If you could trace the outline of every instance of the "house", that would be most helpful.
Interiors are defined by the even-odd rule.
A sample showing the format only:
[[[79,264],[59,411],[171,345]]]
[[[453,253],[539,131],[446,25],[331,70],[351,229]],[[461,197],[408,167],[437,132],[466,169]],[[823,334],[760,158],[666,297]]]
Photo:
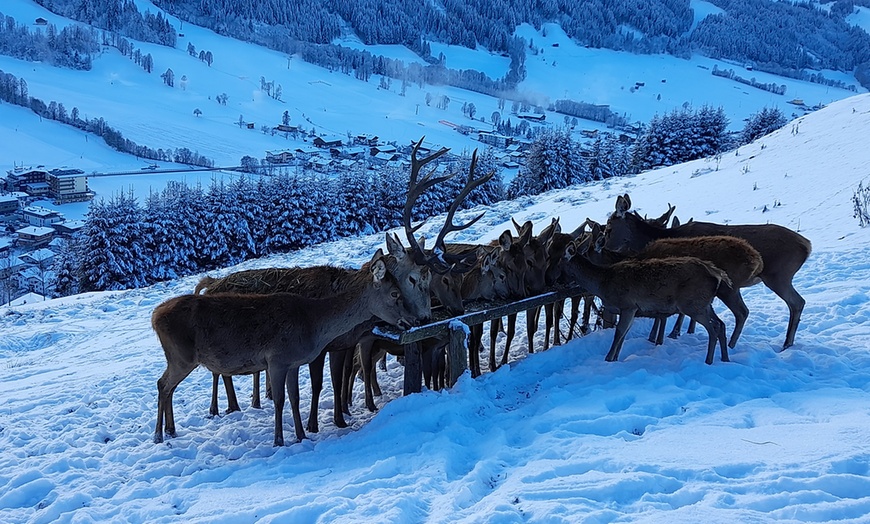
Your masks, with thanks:
[[[383,144],[385,145],[380,145],[374,146],[370,148],[370,156],[376,156],[382,153],[393,154],[397,153],[397,147],[387,144]]]
[[[279,124],[279,125],[273,128],[275,130],[279,132],[283,132],[290,133],[299,132],[300,130],[299,126],[287,125],[283,124]]]
[[[361,134],[354,137],[354,144],[358,145],[369,146],[376,146],[379,141],[379,137],[376,135]]]
[[[546,118],[546,115],[542,113],[541,114],[525,112],[517,113],[517,117],[527,120],[537,122],[544,122]]]
[[[247,128],[248,129],[254,129],[255,127],[255,123],[253,122],[248,122],[244,124]]]
[[[54,229],[50,227],[43,227],[30,225],[16,231],[18,238],[18,243],[23,246],[34,248],[42,247],[48,245],[55,233]]]
[[[49,227],[53,224],[61,222],[65,219],[60,212],[40,206],[29,206],[22,209],[21,213],[23,220],[32,226],[41,227]]]
[[[581,130],[581,135],[582,135],[586,138],[596,138],[598,135],[598,130],[596,129],[585,129]]]
[[[0,257],[0,280],[9,278],[17,273],[26,267],[25,263],[17,256],[6,256],[4,257]]]
[[[49,249],[45,248],[40,248],[33,251],[20,255],[19,258],[26,264],[44,268],[48,268],[52,263],[55,257],[55,253]]]
[[[375,162],[382,165],[386,164],[399,158],[399,154],[396,152],[380,152],[371,157]]]
[[[43,25],[43,26],[48,24],[48,20],[42,17],[37,17],[34,22],[37,25]]]
[[[299,147],[293,150],[295,157],[299,159],[306,160],[320,153],[319,149],[312,147],[305,148]]]
[[[290,150],[281,150],[265,151],[266,155],[265,158],[266,162],[274,164],[286,164],[291,162],[294,158],[293,154]]]
[[[35,168],[18,166],[13,169],[7,171],[5,189],[8,191],[25,191],[25,186],[33,184],[46,183],[46,179],[48,172],[42,165]]]
[[[79,169],[72,169],[62,168],[52,170],[47,174],[46,179],[49,190],[49,195],[57,205],[75,202],[86,202],[92,200],[94,196],[94,192],[88,189],[88,179],[83,170]]]
[[[478,132],[478,140],[482,143],[497,147],[506,147],[512,143],[512,137],[507,136],[489,132]]]
[[[56,280],[55,272],[31,266],[20,271],[17,275],[18,285],[20,289],[25,289],[32,292],[39,293],[44,295],[49,288],[52,282]]]
[[[60,222],[52,223],[51,226],[56,232],[58,236],[66,238],[71,237],[75,233],[81,230],[85,226],[85,222],[82,220],[64,220]]]
[[[316,147],[323,148],[330,148],[341,147],[343,143],[341,138],[333,137],[321,137],[319,136],[314,138],[313,143]]]
[[[313,170],[314,169],[318,171],[326,171],[332,163],[332,158],[325,158],[317,155],[312,157],[309,161],[309,164]]]
[[[0,216],[5,215],[9,215],[15,213],[19,210],[19,199],[12,195],[0,195]]]

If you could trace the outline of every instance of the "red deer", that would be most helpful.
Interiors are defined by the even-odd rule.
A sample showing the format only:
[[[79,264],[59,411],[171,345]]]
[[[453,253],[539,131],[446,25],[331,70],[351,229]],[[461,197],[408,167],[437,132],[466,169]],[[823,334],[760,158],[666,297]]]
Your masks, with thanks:
[[[368,263],[358,270],[329,266],[257,269],[240,271],[218,279],[205,277],[201,282],[207,294],[218,293],[263,294],[292,293],[312,298],[325,298],[333,296],[345,290],[357,280],[356,272],[368,269]],[[307,426],[308,431],[315,432],[319,431],[318,406],[323,383],[323,375],[326,353],[330,353],[330,365],[335,405],[340,405],[342,378],[345,366],[344,359],[349,357],[347,348],[355,346],[357,338],[373,327],[373,323],[366,322],[333,340],[317,358],[308,364],[312,390],[312,403]],[[429,271],[390,256],[388,271],[396,281],[406,284],[399,286],[408,305],[415,315],[424,320],[429,318],[429,294],[428,289]],[[223,375],[228,399],[228,412],[240,410],[230,375]],[[218,413],[217,398],[217,387],[218,375],[214,374],[210,412],[213,416]],[[259,409],[259,371],[254,373],[252,406]],[[341,409],[333,410],[333,421],[337,427],[347,427]],[[272,397],[267,371],[267,396]],[[405,255],[403,249],[399,256]]]
[[[775,293],[788,305],[789,319],[783,350],[793,345],[805,300],[793,287],[793,278],[812,252],[811,242],[801,235],[785,227],[773,224],[747,225],[726,225],[693,221],[667,229],[648,223],[635,212],[629,212],[631,201],[627,194],[617,198],[614,213],[609,217],[605,232],[605,247],[614,251],[631,253],[641,251],[650,241],[662,238],[688,237],[717,235],[733,236],[746,240],[761,256],[764,268],[758,276],[765,285]]]
[[[705,363],[712,364],[717,340],[720,342],[721,361],[729,361],[724,332],[724,325],[714,312],[712,302],[720,286],[731,285],[725,272],[709,263],[693,257],[682,257],[641,260],[630,259],[608,266],[598,266],[589,261],[585,256],[592,239],[587,237],[568,246],[563,272],[567,282],[578,285],[599,297],[604,306],[618,311],[619,316],[612,345],[606,357],[606,361],[616,361],[627,333],[636,315],[653,316],[670,315],[681,312],[694,319],[706,328],[709,336]]]
[[[401,327],[408,327],[418,320],[409,309],[394,278],[387,274],[387,266],[392,263],[377,253],[366,272],[358,272],[356,283],[340,294],[324,299],[313,299],[286,293],[262,295],[217,294],[211,295],[184,295],[170,299],[157,306],[152,315],[152,325],[162,345],[168,366],[158,382],[158,406],[154,442],[161,443],[165,434],[175,436],[176,432],[172,402],[173,394],[178,384],[200,365],[220,375],[248,374],[268,367],[275,405],[274,446],[284,445],[283,426],[284,385],[289,396],[297,440],[305,438],[299,407],[298,368],[317,358],[329,342],[356,326],[374,317]]]

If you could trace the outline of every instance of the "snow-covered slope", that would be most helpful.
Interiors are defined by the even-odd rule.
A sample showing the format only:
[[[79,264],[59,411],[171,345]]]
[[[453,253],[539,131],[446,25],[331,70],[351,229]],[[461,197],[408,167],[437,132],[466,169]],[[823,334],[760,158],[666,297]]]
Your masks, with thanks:
[[[735,223],[778,223],[798,230],[813,241],[814,252],[795,280],[807,303],[794,347],[779,353],[788,317],[784,303],[760,284],[744,292],[751,316],[730,363],[703,364],[704,334],[687,335],[654,348],[644,339],[648,323],[637,321],[617,364],[602,361],[613,332],[603,330],[543,353],[527,356],[521,332],[514,343],[511,365],[473,380],[466,374],[452,390],[400,397],[402,368],[393,360],[380,380],[384,391],[376,416],[356,402],[348,430],[332,426],[330,392],[325,390],[320,432],[302,443],[272,448],[272,407],[248,408],[249,380],[237,380],[243,412],[208,418],[210,373],[197,369],[174,395],[179,436],[159,446],[152,443],[156,406],[156,382],[166,363],[148,321],[159,302],[192,289],[196,276],[132,291],[82,295],[0,310],[0,519],[4,522],[402,522],[865,522],[870,511],[870,409],[870,230],[860,228],[852,215],[851,196],[859,181],[868,182],[866,137],[870,129],[870,95],[861,95],[835,103],[719,160],[698,161],[636,176],[499,204],[458,240],[489,240],[508,227],[511,216],[541,225],[558,215],[567,228],[588,216],[603,221],[618,194],[628,192],[639,211],[658,216],[670,201],[680,217]],[[380,245],[382,234],[318,246],[284,256],[247,262],[240,268],[327,263],[361,264]],[[308,410],[307,378],[303,372],[303,410]]]

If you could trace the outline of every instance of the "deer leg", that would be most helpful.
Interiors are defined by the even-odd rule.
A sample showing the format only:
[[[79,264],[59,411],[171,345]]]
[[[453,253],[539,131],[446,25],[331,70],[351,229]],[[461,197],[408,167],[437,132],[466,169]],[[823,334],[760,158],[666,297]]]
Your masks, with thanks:
[[[267,368],[265,372],[266,392],[266,398],[271,400],[272,398],[273,400],[272,391],[272,385],[269,374],[270,373],[268,367]]]
[[[344,392],[344,362],[350,352],[346,349],[329,352],[329,356],[331,381],[333,389],[334,404],[333,413],[333,421],[336,426],[342,428],[347,427],[347,423],[344,419],[342,407]]]
[[[228,375],[222,375],[228,401],[228,408],[226,412],[227,414],[238,411],[242,411],[238,403],[238,402],[233,384],[232,377]]]
[[[685,316],[683,313],[679,313],[676,320],[671,332],[668,336],[668,338],[676,339],[680,336],[682,328],[682,323],[684,322]]]
[[[652,327],[648,336],[648,341],[657,345],[658,345],[657,339],[657,335],[659,330],[662,323],[662,317],[655,317],[653,321]]]
[[[154,443],[160,443],[164,441],[164,433],[171,437],[176,437],[176,432],[172,402],[174,392],[180,382],[184,380],[196,367],[196,365],[183,365],[183,367],[177,367],[168,363],[167,368],[157,382],[158,396],[157,422],[154,435]]]
[[[528,348],[528,353],[530,354],[534,353],[534,335],[537,329],[539,323],[539,319],[542,307],[537,307],[526,311],[527,336]]]
[[[515,334],[517,314],[515,313],[508,316],[508,321],[507,330],[504,353],[503,353],[500,365],[506,365],[508,361],[509,357],[509,353],[510,345]]]
[[[270,380],[272,387],[274,405],[275,409],[274,446],[284,446],[283,425],[283,409],[285,401],[285,383],[287,382],[288,370],[288,366],[283,366],[276,368],[270,365],[268,366],[270,373]]]
[[[667,317],[663,316],[660,319],[657,332],[656,333],[655,345],[663,345],[664,333],[666,327],[666,323]]]
[[[565,301],[564,300],[560,300],[553,304],[553,319],[554,325],[553,342],[553,346],[561,345],[560,320],[563,317]]]
[[[490,325],[490,354],[489,365],[490,371],[495,371],[496,367],[496,346],[497,336],[500,329],[501,323],[501,318],[491,320]]]
[[[354,362],[358,352],[358,347],[355,345],[353,349],[348,348],[342,366],[342,375],[346,387],[342,390],[342,404],[340,407],[344,414],[350,415],[350,408],[352,401],[353,386],[356,376],[356,372],[354,369]]]
[[[312,392],[309,417],[307,424],[307,431],[315,433],[319,431],[319,423],[318,419],[319,407],[319,400],[323,385],[323,376],[327,351],[322,351],[320,355],[314,360],[308,364]]]
[[[545,337],[542,350],[545,351],[549,348],[549,339],[550,335],[553,325],[554,309],[554,305],[551,303],[544,306],[545,316]]]
[[[633,309],[629,310],[620,310],[619,315],[619,319],[616,326],[613,343],[605,359],[606,361],[611,362],[617,361],[619,356],[620,351],[628,331],[633,321],[636,314],[636,310]]]
[[[746,321],[748,317],[749,311],[743,299],[739,289],[729,289],[719,297],[732,313],[734,315],[735,323],[734,329],[730,338],[728,345],[731,349],[735,347]]]
[[[290,402],[294,424],[297,443],[306,438],[305,431],[303,425],[300,408],[300,397],[298,383],[298,367],[291,367],[288,371],[286,379],[286,383],[287,391]]]
[[[373,399],[373,393],[371,385],[371,376],[373,373],[374,361],[372,357],[373,349],[373,340],[367,339],[359,343],[360,364],[363,376],[365,397],[365,404],[367,409],[372,412],[378,411]]]
[[[482,348],[483,324],[477,324],[470,327],[470,339],[468,344],[469,358],[469,366],[471,373],[473,379],[481,375],[480,366],[480,352]]]
[[[382,396],[382,391],[379,385],[376,366],[373,361],[372,367],[371,382],[371,386],[372,392],[374,396]],[[386,355],[386,352],[384,352],[384,356],[376,360],[380,363]]]
[[[575,299],[571,306],[573,307],[572,314],[572,325],[575,325],[577,320],[577,315],[579,311],[579,304],[582,297],[584,305],[581,327],[580,328],[580,333],[584,335],[588,334],[590,330],[590,322],[591,314],[594,303],[594,299],[589,294]]]
[[[379,360],[379,368],[383,371],[387,371],[387,353],[383,353],[385,354]],[[381,395],[380,390],[378,390],[377,395]]]
[[[255,372],[252,377],[252,407],[256,409],[261,409],[260,379],[260,372]]]
[[[215,373],[212,373],[213,378],[213,382],[211,402],[210,406],[209,411],[210,416],[216,416],[219,414],[218,399],[218,394],[219,374]]]
[[[715,313],[711,304],[703,312],[692,316],[699,323],[704,326],[708,333],[708,345],[705,363],[709,365],[713,363],[717,341],[721,346],[721,358],[724,363],[730,361],[728,356],[724,332],[724,324]]]

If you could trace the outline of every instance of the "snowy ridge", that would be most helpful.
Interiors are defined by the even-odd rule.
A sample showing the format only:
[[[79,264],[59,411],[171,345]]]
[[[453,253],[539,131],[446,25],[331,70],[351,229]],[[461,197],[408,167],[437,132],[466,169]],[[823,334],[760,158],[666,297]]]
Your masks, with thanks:
[[[199,276],[123,292],[92,293],[0,310],[0,522],[389,522],[866,522],[870,509],[870,270],[870,230],[860,228],[852,215],[851,191],[870,177],[866,137],[870,127],[870,95],[858,95],[807,116],[717,162],[705,160],[495,206],[457,241],[489,240],[510,226],[510,217],[535,220],[536,232],[557,214],[566,229],[588,217],[603,221],[618,194],[629,192],[639,212],[658,216],[670,201],[681,218],[737,223],[775,222],[798,230],[813,241],[814,252],[795,279],[807,303],[794,347],[779,353],[787,322],[786,306],[760,284],[743,292],[751,315],[730,363],[703,364],[704,334],[686,335],[655,348],[645,340],[649,323],[637,321],[616,364],[603,362],[613,332],[603,330],[543,353],[526,356],[524,332],[516,334],[510,365],[473,381],[467,374],[453,390],[400,397],[402,369],[393,359],[379,379],[384,392],[377,415],[366,412],[357,395],[347,430],[331,424],[331,391],[322,393],[321,432],[299,444],[272,448],[272,404],[259,411],[249,408],[250,381],[236,380],[243,411],[209,419],[210,373],[198,369],[176,390],[175,405],[179,436],[159,446],[151,443],[156,413],[156,382],[166,363],[149,324],[152,309],[163,300],[192,290]],[[380,234],[323,245],[226,269],[325,263],[360,265],[383,240]],[[310,404],[306,372],[302,372],[302,411]],[[716,304],[730,330],[733,319]]]

